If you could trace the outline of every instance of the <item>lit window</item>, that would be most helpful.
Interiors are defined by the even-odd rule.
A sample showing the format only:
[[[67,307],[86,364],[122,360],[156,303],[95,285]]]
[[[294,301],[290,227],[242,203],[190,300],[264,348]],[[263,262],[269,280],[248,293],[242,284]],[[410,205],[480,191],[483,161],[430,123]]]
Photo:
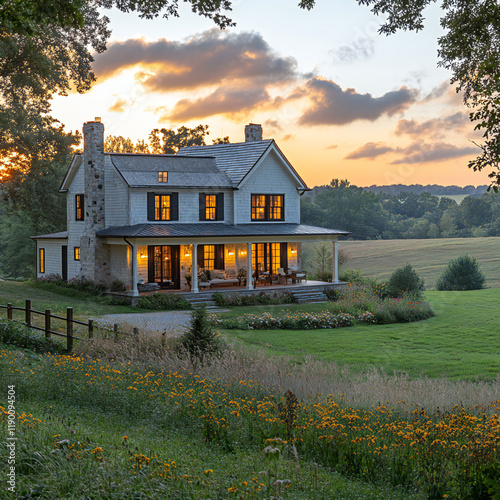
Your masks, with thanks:
[[[158,182],[164,182],[164,183],[168,182],[168,172],[166,171],[159,171],[158,174]]]
[[[171,220],[171,195],[155,195],[155,220]]]
[[[80,259],[80,247],[74,247],[74,260],[79,261]]]
[[[266,195],[252,195],[252,220],[266,220]]]
[[[264,195],[252,194],[251,201],[251,220],[255,221],[284,220],[284,195]]]
[[[274,220],[283,220],[283,195],[271,195],[269,198],[270,203],[269,204],[270,208],[269,213],[269,219]]]
[[[215,245],[204,245],[204,266],[206,270],[213,270],[215,265]]]
[[[217,195],[207,195],[206,198],[206,220],[216,220]]]
[[[84,195],[82,194],[77,194],[79,195],[75,195],[75,220],[78,221],[83,221],[84,219]]]
[[[39,272],[41,273],[45,273],[45,250],[44,248],[40,248],[39,251]]]

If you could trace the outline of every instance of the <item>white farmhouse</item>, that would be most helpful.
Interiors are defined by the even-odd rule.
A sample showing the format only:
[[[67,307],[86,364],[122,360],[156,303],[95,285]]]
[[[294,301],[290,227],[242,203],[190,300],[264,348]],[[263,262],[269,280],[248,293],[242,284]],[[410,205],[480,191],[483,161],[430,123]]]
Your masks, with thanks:
[[[139,295],[138,283],[157,283],[161,288],[183,289],[191,283],[191,291],[199,292],[198,269],[221,270],[225,280],[235,279],[242,268],[249,277],[256,271],[273,275],[301,268],[301,243],[308,241],[332,241],[336,256],[338,236],[349,234],[345,231],[300,225],[300,196],[309,189],[273,140],[262,140],[262,127],[251,123],[245,127],[246,142],[182,148],[176,155],[160,154],[121,154],[104,152],[104,125],[97,119],[83,126],[84,152],[74,156],[59,192],[67,194],[67,231],[33,237],[37,245],[37,278],[58,273],[65,279],[82,277],[109,285],[116,280],[123,282],[131,295]],[[338,267],[334,258],[333,282],[338,282]],[[248,279],[244,285],[252,289],[252,280]]]

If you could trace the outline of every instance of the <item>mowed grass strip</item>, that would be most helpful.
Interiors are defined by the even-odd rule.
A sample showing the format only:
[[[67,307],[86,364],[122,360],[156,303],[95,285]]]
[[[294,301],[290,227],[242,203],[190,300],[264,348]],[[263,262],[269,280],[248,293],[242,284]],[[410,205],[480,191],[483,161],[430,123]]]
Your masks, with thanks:
[[[286,355],[296,359],[302,359],[307,356],[348,366],[355,371],[367,371],[373,368],[381,368],[390,375],[395,371],[408,372],[411,377],[445,377],[455,380],[494,380],[500,372],[500,327],[496,313],[500,299],[500,289],[485,289],[476,291],[458,292],[426,292],[426,298],[437,315],[429,320],[412,323],[384,325],[363,325],[327,330],[224,330],[224,336],[243,344],[249,344],[265,349],[273,355]],[[267,311],[281,315],[287,310],[300,310],[310,312],[328,309],[329,304],[311,304],[296,306],[268,307],[262,306],[249,311],[244,308],[234,308],[228,315],[239,315],[249,312],[256,314]]]
[[[427,289],[434,289],[438,278],[450,260],[458,257],[463,254],[468,254],[477,259],[483,272],[487,276],[486,287],[491,288],[500,288],[500,237],[482,237],[478,238],[423,239],[399,240],[353,241],[341,241],[339,247],[349,255],[350,259],[347,263],[346,267],[360,270],[367,276],[383,280],[387,280],[395,269],[410,263],[425,281]]]

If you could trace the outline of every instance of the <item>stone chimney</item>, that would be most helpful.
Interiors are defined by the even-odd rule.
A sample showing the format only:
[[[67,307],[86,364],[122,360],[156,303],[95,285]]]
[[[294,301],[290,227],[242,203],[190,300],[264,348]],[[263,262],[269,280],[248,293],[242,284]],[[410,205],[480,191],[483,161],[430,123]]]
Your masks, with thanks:
[[[245,142],[262,141],[262,134],[263,136],[262,126],[259,124],[253,124],[251,123],[245,126]]]
[[[105,218],[104,173],[105,169],[104,154],[104,126],[98,117],[94,121],[86,122],[83,126],[84,150],[83,154],[84,176],[84,199],[85,203],[84,228],[80,243],[81,249],[81,275],[86,278],[98,282],[105,282],[108,274],[109,248],[101,243],[100,239],[96,237],[96,232],[105,228]]]

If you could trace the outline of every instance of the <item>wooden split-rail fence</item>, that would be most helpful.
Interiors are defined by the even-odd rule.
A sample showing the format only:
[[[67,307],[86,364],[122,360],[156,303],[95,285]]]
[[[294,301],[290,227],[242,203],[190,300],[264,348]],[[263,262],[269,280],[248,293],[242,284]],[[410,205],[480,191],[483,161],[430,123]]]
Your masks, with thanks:
[[[43,311],[39,311],[32,309],[32,304],[30,299],[26,299],[24,308],[13,306],[10,302],[6,305],[0,305],[0,309],[7,309],[7,320],[13,320],[13,311],[25,311],[25,321],[21,322],[30,328],[46,332],[44,337],[49,338],[54,335],[66,338],[66,346],[68,354],[72,352],[74,340],[81,340],[82,338],[74,335],[74,325],[77,324],[87,327],[88,339],[93,339],[94,333],[94,323],[91,318],[86,322],[73,319],[73,307],[67,307],[66,313],[66,317],[56,315],[51,313],[50,309]],[[60,320],[66,322],[66,333],[62,333],[58,331],[52,330],[52,319]],[[37,326],[33,322],[33,315],[39,315],[44,316],[44,327]],[[117,342],[120,335],[130,335],[123,332],[119,332],[119,325],[115,323],[113,329],[115,342]],[[133,334],[138,340],[139,336],[139,329],[133,328]]]

